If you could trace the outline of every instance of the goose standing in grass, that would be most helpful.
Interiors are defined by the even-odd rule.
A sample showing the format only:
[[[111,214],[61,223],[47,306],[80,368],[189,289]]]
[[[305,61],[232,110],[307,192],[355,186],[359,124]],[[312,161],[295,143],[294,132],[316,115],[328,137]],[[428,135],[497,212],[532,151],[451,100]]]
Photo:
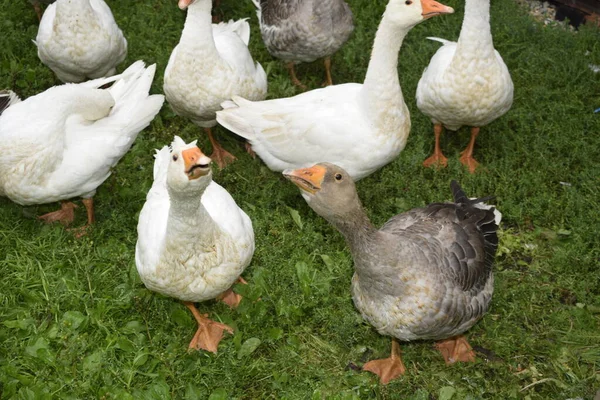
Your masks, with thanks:
[[[64,82],[81,82],[89,78],[93,79],[116,74],[116,66],[125,59],[127,52],[127,42],[118,26],[108,5],[102,0],[58,0],[46,9],[41,20],[35,43],[38,49],[38,56],[43,63],[53,70],[59,79]]]
[[[285,61],[293,83],[303,89],[307,88],[298,79],[295,72],[295,64],[301,62],[310,62],[323,58],[326,72],[326,85],[332,85],[330,56],[334,54],[348,39],[354,29],[352,12],[345,0],[252,0],[257,8],[257,14],[264,43],[271,55]]]
[[[166,147],[157,152],[154,168],[154,182],[139,217],[136,251],[136,265],[142,281],[149,289],[181,300],[192,312],[198,324],[198,329],[188,347],[196,349],[204,349],[215,353],[224,331],[233,332],[231,327],[211,320],[197,310],[193,303],[222,297],[231,306],[236,306],[240,299],[230,289],[250,262],[254,251],[254,235],[251,220],[237,205],[228,192],[212,180],[210,161],[193,142],[189,145],[176,136],[170,148]]]
[[[395,159],[405,146],[411,127],[409,112],[403,98],[398,75],[398,54],[404,38],[410,29],[420,22],[435,15],[451,13],[453,9],[431,0],[390,0],[384,13],[375,38],[371,57],[364,84],[352,83],[335,85],[303,93],[293,97],[257,102],[253,102],[237,96],[223,104],[224,110],[216,113],[218,122],[226,128],[248,140],[256,154],[274,171],[301,167],[324,161],[332,162],[345,168],[355,180],[365,177]]]
[[[323,163],[309,168],[283,172],[285,176],[299,187],[304,198],[312,209],[327,220],[343,234],[353,256],[355,271],[352,281],[353,301],[363,317],[382,334],[393,336],[391,358],[367,362],[362,368],[378,375],[384,384],[405,372],[396,339],[406,341],[425,339],[439,341],[436,345],[448,364],[458,361],[473,361],[476,356],[462,334],[477,322],[487,312],[493,291],[493,277],[492,268],[498,241],[494,210],[476,207],[483,199],[469,200],[456,181],[451,183],[455,203],[435,203],[394,216],[380,229],[375,228],[369,220],[358,197],[354,183],[346,171],[335,165]]]
[[[119,75],[78,84],[66,84],[54,87],[20,102],[13,93],[0,94],[0,109],[5,108],[0,116],[0,196],[4,196],[21,205],[31,205],[62,201],[61,210],[39,217],[47,222],[59,221],[67,225],[73,221],[75,205],[66,200],[81,196],[87,211],[88,223],[81,232],[94,221],[93,197],[98,187],[111,175],[111,170],[129,149],[140,131],[145,128],[159,111],[164,101],[163,95],[148,95],[155,71],[155,64],[147,68],[141,60]],[[112,87],[105,89],[98,88],[112,82]]]
[[[174,112],[181,116],[189,118],[197,125],[204,128],[210,139],[213,149],[211,157],[221,169],[236,158],[223,149],[213,136],[211,130],[216,124],[215,112],[221,109],[221,103],[235,95],[239,95],[255,100],[263,100],[267,95],[267,80],[265,72],[260,64],[254,62],[247,47],[250,36],[250,28],[245,19],[216,24],[211,23],[211,0],[179,0],[178,6],[183,10],[187,8],[188,13],[180,41],[171,54],[164,76],[164,93]]]
[[[33,6],[39,21],[40,20],[41,22],[42,14],[42,9],[40,5],[40,3],[47,4],[51,4],[55,2],[57,0],[29,0],[29,1]]]
[[[434,122],[435,146],[433,155],[424,161],[424,166],[447,166],[447,158],[442,154],[439,141],[443,126],[450,130],[458,130],[462,125],[471,126],[471,138],[467,147],[461,154],[460,161],[473,174],[479,163],[472,157],[475,141],[481,128],[503,115],[510,109],[513,99],[513,84],[508,69],[499,53],[494,49],[490,24],[490,0],[466,0],[464,18],[458,42],[453,42],[436,38],[429,38],[443,43],[442,47],[435,53],[419,82],[416,94],[418,108]]]

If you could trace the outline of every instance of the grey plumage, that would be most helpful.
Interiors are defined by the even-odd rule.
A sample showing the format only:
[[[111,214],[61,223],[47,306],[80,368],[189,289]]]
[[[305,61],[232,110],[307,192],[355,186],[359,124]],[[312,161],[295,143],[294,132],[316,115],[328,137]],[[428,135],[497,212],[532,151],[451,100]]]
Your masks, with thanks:
[[[353,301],[363,317],[381,333],[403,340],[429,339],[440,340],[461,334],[477,322],[488,310],[493,291],[493,278],[492,267],[498,243],[494,209],[483,209],[475,206],[484,199],[469,200],[457,182],[451,182],[454,203],[435,203],[394,216],[380,229],[376,229],[371,223],[362,207],[352,180],[344,170],[332,164],[322,163],[311,169],[299,170],[287,175],[303,190],[303,195],[312,209],[331,223],[343,234],[350,248],[354,260],[355,274],[352,280]],[[311,181],[312,186],[302,186],[303,177],[320,175],[324,176],[320,182]],[[323,168],[327,171],[322,175]]]
[[[342,0],[260,0],[259,18],[263,40],[268,50],[273,56],[286,61],[299,62],[309,62],[332,55],[347,41],[354,28],[352,18],[352,13],[348,5]]]

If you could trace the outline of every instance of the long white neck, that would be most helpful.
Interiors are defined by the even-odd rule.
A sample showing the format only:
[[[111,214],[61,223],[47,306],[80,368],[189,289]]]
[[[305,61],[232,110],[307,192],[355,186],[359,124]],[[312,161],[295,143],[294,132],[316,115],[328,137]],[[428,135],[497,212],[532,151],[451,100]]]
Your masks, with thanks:
[[[214,238],[218,230],[218,226],[214,222],[205,208],[201,201],[202,195],[194,194],[175,194],[170,191],[170,206],[166,237],[172,238],[176,241],[175,246],[181,246],[188,242],[193,246],[197,244],[201,246],[205,243],[214,243]]]
[[[207,53],[213,53],[218,54],[214,41],[213,35],[211,11],[212,5],[212,0],[197,0],[187,8],[187,15],[180,41],[183,49],[190,49],[196,53],[200,52],[204,55]]]
[[[465,7],[465,13],[456,51],[455,58],[460,57],[466,59],[480,59],[494,56],[494,50],[490,24],[490,0],[466,0]]]
[[[398,75],[398,61],[399,51],[409,28],[396,25],[389,16],[390,11],[386,10],[377,31],[373,45],[371,57],[362,90],[362,103],[371,119],[380,131],[386,131],[390,126],[385,126],[392,116],[400,114],[408,116],[408,111],[404,102]]]

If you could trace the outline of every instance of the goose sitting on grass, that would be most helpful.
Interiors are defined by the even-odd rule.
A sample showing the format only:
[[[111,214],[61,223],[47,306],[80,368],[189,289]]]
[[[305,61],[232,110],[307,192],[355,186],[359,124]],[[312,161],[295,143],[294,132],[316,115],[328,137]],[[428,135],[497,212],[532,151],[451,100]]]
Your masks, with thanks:
[[[35,43],[38,49],[38,56],[43,63],[53,70],[59,79],[64,82],[81,82],[89,78],[93,79],[116,74],[116,66],[125,59],[127,52],[127,42],[118,26],[108,5],[102,0],[59,0],[48,6],[41,19]]]
[[[180,41],[171,54],[164,76],[164,92],[167,100],[176,114],[189,118],[197,125],[205,129],[213,148],[211,157],[221,169],[236,158],[222,147],[214,138],[210,129],[216,125],[215,111],[221,110],[221,103],[235,95],[239,95],[255,100],[261,100],[266,97],[267,89],[266,74],[260,64],[254,62],[248,48],[250,28],[245,19],[212,25],[211,10],[212,0],[179,0],[179,7],[188,11]]]
[[[274,171],[302,167],[325,161],[335,163],[346,169],[355,180],[363,178],[395,159],[405,146],[410,130],[410,115],[403,98],[398,75],[398,54],[404,38],[411,28],[430,17],[453,12],[453,9],[431,0],[390,0],[384,13],[375,38],[371,57],[364,84],[352,83],[335,85],[303,93],[293,97],[255,102],[234,95],[233,100],[223,104],[224,110],[217,112],[217,121],[226,128],[248,140],[256,154]]]
[[[447,159],[442,153],[440,147],[440,137],[443,127],[454,131],[465,125],[471,127],[471,139],[466,149],[461,153],[460,162],[468,168],[469,172],[474,173],[479,164],[472,156],[476,139],[482,126],[486,125],[503,115],[510,109],[513,99],[513,84],[508,69],[499,53],[494,49],[490,24],[490,0],[466,0],[464,18],[458,42],[453,42],[436,38],[429,38],[444,43],[432,58],[429,65],[425,70],[418,84],[416,95],[418,108],[434,122],[435,147],[433,155],[423,162],[425,167],[435,166],[446,167]]]
[[[367,362],[362,368],[378,375],[384,384],[405,372],[396,340],[409,341],[422,339],[439,341],[436,346],[442,353],[447,363],[474,360],[474,353],[462,334],[482,318],[489,306],[493,291],[493,279],[492,268],[498,241],[494,210],[476,207],[483,199],[469,200],[456,181],[451,183],[455,203],[435,203],[394,216],[380,229],[375,228],[369,220],[358,197],[354,183],[348,173],[338,166],[322,163],[309,168],[283,172],[285,176],[299,187],[304,198],[312,209],[327,220],[343,234],[353,256],[355,272],[352,282],[353,301],[363,317],[382,334],[393,337],[391,358]]]
[[[189,346],[194,349],[202,349],[216,353],[224,331],[233,332],[231,327],[211,320],[197,310],[193,303],[220,298],[232,307],[236,307],[241,298],[229,289],[236,281],[241,280],[240,276],[251,260],[254,250],[254,235],[251,221],[244,211],[240,209],[227,191],[212,180],[211,160],[203,154],[194,142],[187,144],[176,135],[170,149],[166,146],[157,152],[154,168],[154,182],[139,217],[136,250],[136,265],[142,281],[151,290],[181,300],[192,312],[198,324],[198,329]]]
[[[61,210],[39,217],[47,222],[59,221],[67,225],[73,221],[75,205],[66,200],[76,197],[82,197],[88,216],[88,227],[94,220],[93,197],[98,187],[111,175],[111,170],[126,153],[141,130],[145,128],[159,111],[164,101],[163,95],[148,95],[155,71],[155,64],[147,68],[141,60],[119,75],[78,84],[66,84],[54,87],[20,102],[13,93],[0,95],[0,109],[5,108],[0,117],[0,196],[4,196],[21,205],[33,205],[62,201]],[[112,86],[106,89],[98,89],[112,81]]]
[[[270,54],[275,57],[287,62],[287,66],[293,83],[303,89],[307,88],[298,79],[295,72],[295,64],[301,62],[312,62],[323,57],[326,73],[326,85],[332,85],[331,70],[331,56],[347,41],[354,29],[352,11],[344,0],[252,0],[256,6],[263,40]]]

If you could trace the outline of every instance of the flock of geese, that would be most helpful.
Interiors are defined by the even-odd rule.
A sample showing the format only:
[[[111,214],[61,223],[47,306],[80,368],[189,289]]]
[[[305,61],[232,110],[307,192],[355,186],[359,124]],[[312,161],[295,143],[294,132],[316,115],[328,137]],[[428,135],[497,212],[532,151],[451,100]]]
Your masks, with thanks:
[[[406,145],[412,123],[398,79],[398,56],[403,40],[413,26],[434,16],[453,13],[453,9],[432,0],[389,0],[378,27],[364,83],[332,84],[330,56],[346,42],[354,29],[352,11],[343,0],[255,0],[263,41],[271,54],[285,62],[293,83],[304,88],[295,73],[294,64],[323,59],[327,86],[286,98],[267,100],[267,75],[247,49],[251,30],[246,19],[213,24],[212,0],[178,0],[179,9],[187,10],[185,25],[164,72],[164,95],[148,94],[157,68],[138,60],[118,75],[115,68],[127,57],[127,41],[104,0],[72,0],[40,1],[49,4],[42,16],[38,0],[33,0],[41,18],[36,43],[40,60],[64,83],[22,101],[9,89],[0,93],[0,194],[23,206],[61,201],[61,210],[38,217],[48,222],[59,221],[66,225],[73,221],[75,205],[67,200],[81,196],[89,221],[76,232],[83,235],[94,220],[93,195],[144,128],[148,126],[166,100],[175,112],[205,129],[214,150],[209,158],[195,145],[176,136],[171,144],[155,152],[154,181],[139,217],[135,260],[141,279],[149,289],[181,300],[192,312],[199,325],[189,347],[215,352],[224,333],[233,329],[200,313],[193,303],[217,298],[235,308],[242,298],[231,290],[251,261],[255,246],[252,222],[227,191],[212,180],[211,160],[223,167],[235,159],[213,137],[211,130],[217,123],[247,140],[247,149],[257,154],[271,170],[280,172],[298,187],[310,207],[343,233],[356,264],[351,296],[362,316],[382,334],[392,336],[391,357],[366,363],[362,368],[378,375],[384,384],[405,373],[397,340],[433,339],[447,363],[476,359],[463,334],[487,312],[493,291],[492,266],[498,241],[499,212],[484,203],[488,198],[470,199],[456,182],[451,183],[454,203],[435,203],[394,216],[379,230],[371,224],[360,202],[354,183],[394,160]],[[472,153],[479,129],[506,113],[512,104],[513,86],[507,67],[493,45],[489,19],[490,0],[466,0],[464,19],[458,42],[432,38],[442,43],[419,81],[416,95],[417,107],[433,121],[436,147],[424,166],[444,167],[447,163],[438,143],[444,127],[454,131],[464,125],[471,127],[471,140],[459,159],[471,173],[479,166]]]

